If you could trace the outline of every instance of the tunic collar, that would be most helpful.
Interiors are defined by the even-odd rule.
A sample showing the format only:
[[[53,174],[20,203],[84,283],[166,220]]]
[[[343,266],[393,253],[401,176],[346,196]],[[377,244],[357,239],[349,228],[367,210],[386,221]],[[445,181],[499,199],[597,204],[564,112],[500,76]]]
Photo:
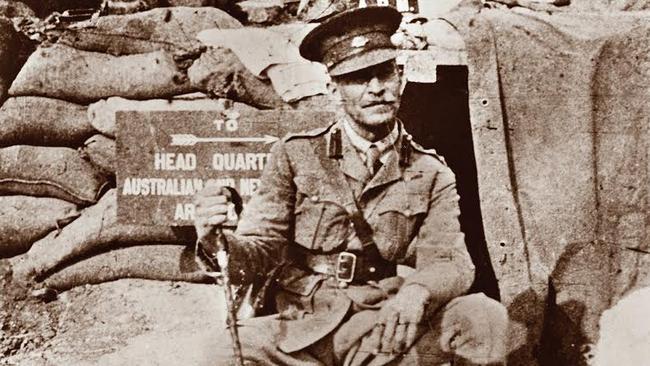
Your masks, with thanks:
[[[387,136],[380,140],[375,142],[372,142],[362,137],[354,131],[349,120],[346,118],[341,123],[346,134],[350,142],[360,154],[361,159],[365,162],[366,157],[365,153],[369,148],[372,143],[377,147],[380,154],[380,161],[385,164],[388,157],[386,152],[390,150],[397,141],[399,137],[400,133],[399,123],[395,123],[393,130]]]

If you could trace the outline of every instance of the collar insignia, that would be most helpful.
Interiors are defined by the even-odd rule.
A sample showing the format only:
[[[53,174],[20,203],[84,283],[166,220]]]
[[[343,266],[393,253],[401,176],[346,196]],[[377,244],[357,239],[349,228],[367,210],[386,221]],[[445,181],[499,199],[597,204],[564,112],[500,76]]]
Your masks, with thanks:
[[[356,48],[362,48],[370,41],[364,36],[357,36],[353,38],[351,42],[351,47]]]

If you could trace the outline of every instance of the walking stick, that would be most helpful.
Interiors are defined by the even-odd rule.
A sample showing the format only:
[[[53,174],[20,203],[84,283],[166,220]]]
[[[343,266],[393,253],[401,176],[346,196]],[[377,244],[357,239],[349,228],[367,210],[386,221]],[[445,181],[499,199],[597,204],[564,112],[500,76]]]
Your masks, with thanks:
[[[237,326],[237,319],[236,308],[229,275],[229,257],[226,250],[227,246],[227,241],[221,227],[216,228],[218,250],[216,254],[217,263],[221,270],[221,278],[225,293],[228,317],[227,318],[227,325],[229,329],[233,345],[233,349],[236,363],[236,366],[244,366],[243,356]]]
[[[210,253],[206,251],[204,247],[200,245],[200,238],[197,242],[195,250],[195,258],[200,267],[205,267],[200,259],[205,259],[212,268],[219,268],[221,272],[212,272],[204,268],[208,275],[215,278],[220,277],[223,286],[226,299],[227,313],[227,323],[232,341],[232,345],[235,358],[235,366],[244,366],[241,344],[237,327],[237,308],[231,285],[229,267],[228,243],[226,237],[223,232],[223,224],[215,228],[210,236],[214,236],[217,248],[216,253]],[[227,187],[237,217],[241,211],[243,206],[241,197],[235,189]],[[231,227],[236,225],[227,225]]]

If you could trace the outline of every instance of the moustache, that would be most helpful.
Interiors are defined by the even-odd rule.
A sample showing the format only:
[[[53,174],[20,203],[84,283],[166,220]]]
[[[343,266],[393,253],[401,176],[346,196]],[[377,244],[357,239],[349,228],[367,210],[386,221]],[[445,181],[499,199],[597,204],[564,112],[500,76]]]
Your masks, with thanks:
[[[397,100],[398,99],[394,97],[388,98],[388,97],[380,100],[376,100],[370,101],[367,102],[362,105],[365,109],[365,107],[370,107],[378,105],[393,105]]]
[[[366,107],[370,107],[376,105],[383,105],[394,104],[398,99],[397,95],[389,91],[385,91],[381,97],[377,99],[370,100],[368,101],[361,106]]]

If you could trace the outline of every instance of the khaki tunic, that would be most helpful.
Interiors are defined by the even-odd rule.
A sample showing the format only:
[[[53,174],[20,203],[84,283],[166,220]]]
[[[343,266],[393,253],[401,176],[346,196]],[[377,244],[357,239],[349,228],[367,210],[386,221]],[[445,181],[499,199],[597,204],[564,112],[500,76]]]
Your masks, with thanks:
[[[258,283],[265,280],[273,269],[282,266],[273,293],[283,328],[276,341],[278,349],[288,354],[313,345],[338,328],[360,309],[376,309],[402,286],[419,283],[430,291],[437,307],[467,292],[474,278],[474,268],[466,248],[458,219],[460,213],[454,175],[442,158],[432,150],[425,150],[401,134],[395,149],[388,152],[387,161],[368,183],[366,167],[338,123],[327,127],[285,137],[273,146],[271,158],[263,173],[261,186],[244,210],[236,232],[228,235],[231,257],[231,277],[235,283]],[[414,271],[405,278],[391,278],[372,286],[353,286],[343,289],[337,287],[332,280],[321,274],[310,273],[285,263],[285,252],[294,245],[315,253],[331,253],[359,249],[360,241],[356,239],[346,208],[346,197],[352,197],[344,190],[351,190],[373,231],[373,238],[382,257],[388,261],[413,267]],[[374,319],[369,318],[352,327],[350,336],[339,336],[346,344],[336,346],[343,352],[374,326]],[[333,132],[340,128],[342,139],[342,157],[338,159],[327,156]],[[400,164],[401,144],[410,144],[408,164]],[[347,187],[341,187],[340,182],[347,182]]]

